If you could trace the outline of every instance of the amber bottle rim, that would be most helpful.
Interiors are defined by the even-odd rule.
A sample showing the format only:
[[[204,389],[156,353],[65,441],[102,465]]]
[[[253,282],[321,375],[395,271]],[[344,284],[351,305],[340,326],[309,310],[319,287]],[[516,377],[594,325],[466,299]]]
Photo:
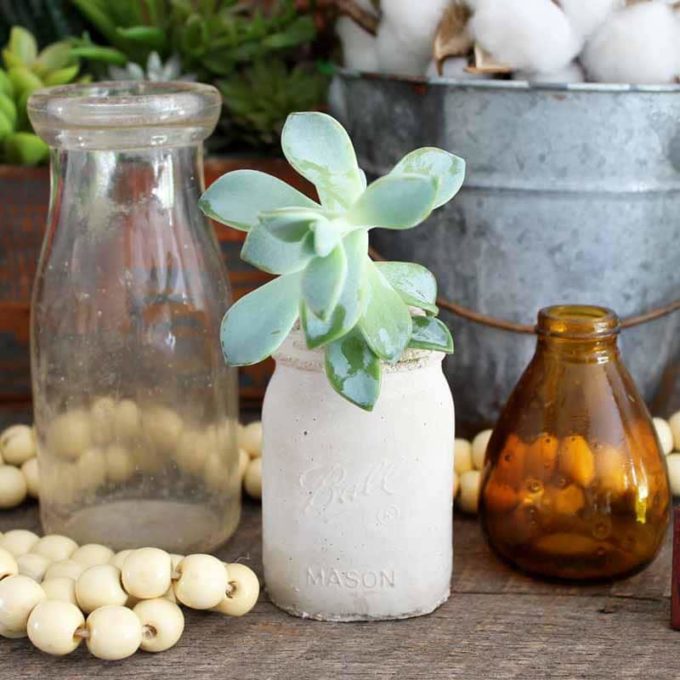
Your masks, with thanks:
[[[540,336],[579,340],[596,340],[616,336],[620,331],[620,320],[614,311],[605,307],[589,305],[556,305],[539,310],[536,333]]]

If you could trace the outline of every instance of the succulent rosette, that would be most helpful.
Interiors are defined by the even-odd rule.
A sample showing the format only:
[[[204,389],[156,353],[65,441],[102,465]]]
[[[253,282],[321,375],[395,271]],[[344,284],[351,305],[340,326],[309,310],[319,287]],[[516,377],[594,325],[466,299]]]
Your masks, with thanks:
[[[402,231],[419,225],[435,210],[453,198],[464,181],[465,161],[439,148],[422,148],[409,153],[385,176],[368,185],[347,132],[334,118],[319,112],[291,114],[282,132],[282,151],[293,168],[316,187],[319,203],[273,176],[252,170],[238,170],[222,176],[201,196],[200,207],[207,216],[247,233],[241,256],[243,260],[277,277],[238,301],[226,312],[221,329],[221,341],[225,359],[231,366],[255,365],[277,351],[299,319],[309,349],[324,349],[326,374],[334,390],[364,410],[372,410],[379,396],[382,362],[397,363],[408,348],[453,352],[453,342],[448,328],[437,318],[437,285],[433,274],[419,264],[400,262],[373,262],[368,253],[368,231],[376,227]]]

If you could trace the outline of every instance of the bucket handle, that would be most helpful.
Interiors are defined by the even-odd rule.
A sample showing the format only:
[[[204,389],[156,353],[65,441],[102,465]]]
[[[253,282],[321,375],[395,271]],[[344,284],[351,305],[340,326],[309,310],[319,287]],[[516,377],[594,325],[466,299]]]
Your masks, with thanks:
[[[472,310],[440,296],[436,299],[437,305],[459,317],[480,325],[521,334],[535,334],[535,325],[523,324],[488,315]],[[624,318],[621,323],[621,327],[625,329],[634,327],[654,321],[680,311],[680,298],[667,304],[641,314]],[[371,246],[370,251],[371,257],[377,261],[386,261],[384,257]]]

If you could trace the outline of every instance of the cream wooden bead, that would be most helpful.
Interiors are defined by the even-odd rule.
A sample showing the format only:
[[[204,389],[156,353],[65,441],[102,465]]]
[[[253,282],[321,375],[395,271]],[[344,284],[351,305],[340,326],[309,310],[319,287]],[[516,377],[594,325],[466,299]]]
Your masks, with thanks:
[[[115,553],[109,548],[103,545],[97,544],[87,544],[78,548],[72,555],[70,559],[81,564],[85,568],[102,564],[106,564],[110,562]]]
[[[138,406],[133,400],[127,399],[122,399],[117,405],[113,415],[115,436],[119,441],[128,443],[133,441],[139,437],[141,429],[141,413]]]
[[[86,567],[83,564],[70,559],[53,562],[49,567],[45,575],[45,579],[60,578],[68,578],[74,581],[78,579]]]
[[[674,413],[668,421],[673,435],[674,447],[674,451],[680,451],[680,411]]]
[[[239,447],[246,451],[251,458],[256,458],[261,457],[262,453],[263,432],[262,423],[258,421],[249,424],[240,428],[238,438]]]
[[[8,576],[18,574],[18,566],[16,563],[16,559],[14,555],[4,548],[0,547],[0,580]],[[0,541],[2,541],[4,534],[0,531]]]
[[[666,457],[667,466],[671,492],[673,496],[680,496],[680,453],[672,453]]]
[[[667,421],[661,418],[653,418],[653,421],[659,441],[661,445],[662,452],[667,455],[673,451],[674,445],[674,440],[673,433],[669,424]]]
[[[205,461],[205,465],[203,473],[205,481],[208,488],[214,491],[226,491],[231,483],[230,472],[229,468],[224,459],[222,454],[216,451],[211,451]]]
[[[23,475],[26,483],[28,495],[35,499],[39,498],[40,481],[39,480],[39,464],[37,458],[32,458],[22,464],[21,469]]]
[[[1,580],[9,576],[18,575],[18,566],[16,558],[7,550],[0,548],[0,580]]]
[[[19,570],[19,574],[27,576],[39,583],[43,580],[46,572],[52,561],[45,556],[32,553],[27,553],[17,558],[17,563]]]
[[[78,548],[78,544],[72,539],[66,536],[55,534],[52,534],[41,537],[31,549],[32,553],[42,555],[48,558],[53,562],[68,560]]]
[[[46,653],[57,656],[62,656],[71,653],[79,646],[81,639],[77,634],[84,626],[85,620],[81,611],[72,603],[56,600],[46,600],[38,604],[30,614],[27,624],[27,634],[34,646]]]
[[[135,471],[135,464],[134,460],[126,448],[118,444],[112,444],[105,450],[106,477],[114,483],[120,483],[125,481],[131,477]]]
[[[128,555],[129,555],[134,551],[131,549],[127,549],[118,552],[114,555],[110,562],[114,566],[118,568],[122,572],[124,562]]]
[[[481,472],[477,470],[471,470],[462,474],[460,478],[460,492],[458,502],[460,509],[469,514],[475,514],[478,512],[481,478]]]
[[[142,424],[144,429],[157,451],[164,453],[171,452],[176,448],[184,426],[183,422],[180,416],[171,409],[164,407],[152,407],[142,413]]]
[[[95,445],[101,446],[105,446],[113,440],[114,436],[114,416],[117,406],[115,400],[110,397],[100,397],[94,401],[90,409],[92,440]]]
[[[28,576],[20,575],[13,575],[0,581],[0,627],[5,631],[20,634],[25,634],[27,621],[30,613],[38,603],[47,598],[40,585]]]
[[[133,610],[139,619],[142,627],[142,634],[141,649],[148,652],[161,652],[171,648],[179,641],[184,629],[184,615],[179,607],[166,599],[156,599],[140,601]]]
[[[250,611],[255,605],[258,599],[260,588],[259,581],[255,573],[247,566],[237,563],[226,564],[229,582],[227,592],[220,603],[214,610],[227,615],[237,617],[242,616]]]
[[[244,479],[246,472],[250,463],[250,457],[246,451],[242,449],[239,449],[239,461],[238,465],[239,479],[242,480]]]
[[[31,427],[26,425],[15,425],[4,430],[0,435],[0,454],[5,463],[17,466],[21,466],[25,462],[36,456],[36,444],[33,431]]]
[[[459,491],[459,478],[457,474],[454,469],[453,476],[453,493],[454,501],[457,496]]]
[[[107,469],[107,463],[104,454],[100,448],[96,447],[90,447],[82,453],[76,464],[76,471],[79,483],[81,488],[94,490],[103,485],[106,481]]]
[[[472,450],[470,442],[464,439],[455,439],[454,446],[454,469],[457,474],[460,475],[472,469]]]
[[[134,612],[126,607],[113,605],[99,608],[88,615],[85,626],[88,634],[86,641],[88,649],[95,657],[105,660],[119,660],[129,657],[139,649],[142,639],[142,627],[139,619]]]
[[[250,461],[244,479],[244,486],[245,490],[250,497],[256,499],[262,499],[262,458],[257,458]]]
[[[20,469],[10,465],[2,465],[0,468],[0,509],[7,509],[15,507],[22,503],[26,498],[28,491],[26,481]]]
[[[91,444],[91,424],[88,412],[78,409],[60,415],[51,422],[47,434],[47,448],[52,453],[68,460],[76,460]]]
[[[194,609],[209,609],[218,605],[223,599],[228,587],[228,574],[226,566],[219,560],[211,555],[203,554],[194,554],[186,557],[178,564],[177,571],[179,576],[174,585],[175,596],[179,602]]]
[[[65,577],[56,577],[54,578],[46,578],[41,584],[48,600],[56,600],[70,603],[77,606],[78,604],[75,592],[75,580]]]
[[[80,576],[75,584],[75,592],[78,605],[84,613],[89,613],[101,607],[112,605],[125,605],[128,599],[128,595],[123,588],[121,581],[121,573],[118,568],[110,564],[102,564],[87,568]]]
[[[0,540],[0,546],[12,554],[15,558],[23,554],[30,552],[33,547],[37,542],[39,538],[36,534],[30,531],[21,529],[7,531]]]
[[[193,430],[185,430],[180,437],[174,456],[175,460],[179,468],[190,474],[199,475],[203,470],[208,453],[207,440],[200,431]]]
[[[148,547],[135,550],[127,557],[123,565],[122,574],[122,583],[127,593],[140,599],[161,598],[171,586],[172,568],[171,556],[165,551],[155,548]]]
[[[488,447],[489,442],[494,430],[488,429],[479,433],[472,441],[472,462],[474,469],[483,471],[485,463],[486,452]]]

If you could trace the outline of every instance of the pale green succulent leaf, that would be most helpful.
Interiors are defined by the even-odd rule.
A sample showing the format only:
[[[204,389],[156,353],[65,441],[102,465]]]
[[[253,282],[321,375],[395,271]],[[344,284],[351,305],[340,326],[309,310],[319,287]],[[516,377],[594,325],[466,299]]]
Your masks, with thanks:
[[[288,242],[282,241],[272,234],[265,224],[258,223],[248,233],[241,251],[241,258],[250,264],[268,273],[280,275],[293,273],[304,269],[315,255],[313,247],[313,236],[310,231],[301,241]]]
[[[70,83],[76,78],[79,72],[80,68],[78,64],[74,64],[74,65],[48,72],[44,77],[44,84],[47,86],[51,86],[62,85]]]
[[[302,277],[302,293],[304,301],[311,312],[323,321],[327,321],[337,304],[343,289],[347,275],[347,259],[343,245],[339,243],[334,250],[327,256],[313,258],[307,266]]]
[[[246,366],[255,364],[265,359],[278,349],[292,329],[298,317],[300,278],[299,274],[279,277],[250,293],[238,301],[228,310],[221,324],[220,340],[225,360],[231,366]]]
[[[73,65],[74,60],[71,46],[68,42],[62,41],[50,45],[43,49],[38,56],[34,66],[35,71],[41,76],[53,70],[60,70]]]
[[[279,209],[269,212],[260,213],[260,223],[267,229],[278,239],[287,243],[297,242],[302,240],[310,231],[312,226],[321,216],[319,210],[307,208],[302,208],[293,207]]]
[[[358,230],[351,233],[344,238],[343,243],[347,260],[347,272],[343,289],[336,305],[328,320],[324,321],[310,311],[303,300],[301,307],[301,324],[306,337],[307,344],[310,349],[322,347],[346,334],[355,327],[363,311],[363,297],[362,284],[365,266],[367,261],[368,237],[366,231]]]
[[[433,207],[437,208],[448,202],[458,193],[465,179],[466,165],[463,159],[441,149],[430,147],[426,147],[415,150],[407,155],[393,168],[390,175],[414,174],[429,177],[435,179],[437,183],[437,189]]]
[[[346,215],[346,220],[355,226],[376,227],[399,230],[409,229],[419,224],[429,216],[433,208],[437,189],[437,182],[432,178],[419,175],[400,174],[402,175],[388,175],[373,182]]]
[[[357,329],[328,345],[325,351],[325,371],[330,383],[337,393],[350,402],[367,411],[372,411],[380,393],[381,375],[381,366],[379,358],[374,354],[362,335]]]
[[[200,209],[209,217],[219,222],[243,231],[250,231],[258,222],[259,214],[282,208],[300,207],[307,208],[319,208],[318,204],[284,182],[266,173],[246,169],[227,173],[213,183],[203,194],[199,202]]]
[[[448,353],[453,353],[454,349],[452,336],[446,325],[440,320],[434,317],[422,316],[417,316],[412,319],[413,327],[411,339],[409,343],[409,347],[417,349],[421,349],[437,351]]]
[[[403,262],[375,262],[376,266],[380,272],[401,297],[407,305],[419,308],[436,315],[439,311],[436,305],[437,289],[437,283],[433,274],[426,268],[419,264]]]
[[[36,40],[31,32],[20,26],[14,26],[11,30],[8,45],[3,51],[3,57],[7,67],[18,65],[22,65],[31,66],[35,61],[38,54],[38,48]]]
[[[321,257],[325,257],[332,251],[333,251],[340,242],[342,238],[342,234],[340,229],[336,223],[326,218],[319,218],[312,226],[314,233],[314,248],[317,255]]]
[[[292,113],[284,125],[281,142],[284,155],[297,172],[314,184],[317,189],[322,205],[333,210],[349,207],[358,199],[365,187],[365,179],[358,165],[354,148],[347,132],[339,122],[329,115],[318,112]]]
[[[381,358],[389,362],[396,362],[401,357],[411,338],[412,328],[411,316],[407,305],[378,270],[373,262],[369,260],[366,264],[364,282],[365,308],[358,325],[371,349]]]

